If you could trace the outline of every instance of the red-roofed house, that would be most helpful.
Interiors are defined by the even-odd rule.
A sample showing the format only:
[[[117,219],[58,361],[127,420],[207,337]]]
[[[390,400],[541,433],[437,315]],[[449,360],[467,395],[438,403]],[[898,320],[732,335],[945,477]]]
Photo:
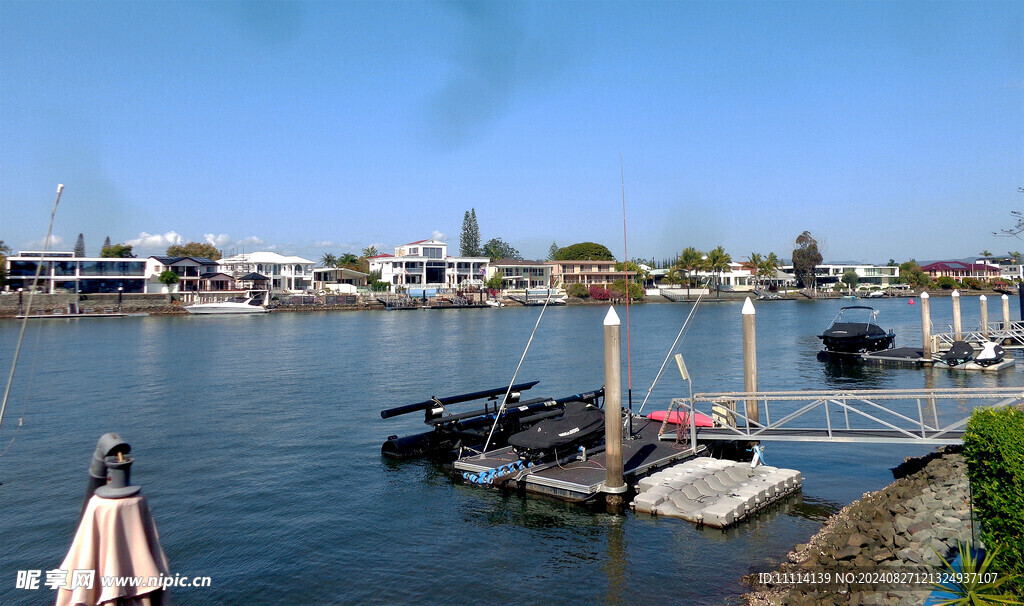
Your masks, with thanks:
[[[929,264],[920,268],[933,279],[944,276],[950,277],[956,280],[961,280],[965,278],[972,278],[985,281],[992,281],[1000,279],[1000,267],[981,263],[966,263],[958,261],[943,261]]]

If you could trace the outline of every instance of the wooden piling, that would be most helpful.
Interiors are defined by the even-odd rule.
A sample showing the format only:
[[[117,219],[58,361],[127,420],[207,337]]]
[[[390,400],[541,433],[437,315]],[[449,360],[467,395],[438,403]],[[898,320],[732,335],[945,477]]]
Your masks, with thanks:
[[[605,425],[606,478],[604,490],[608,507],[616,508],[621,507],[623,503],[622,493],[627,492],[623,474],[622,447],[622,426],[621,403],[622,398],[621,379],[621,321],[611,306],[604,320]]]
[[[954,340],[962,340],[962,322],[960,302],[961,297],[958,290],[953,290],[951,295],[953,314],[953,322]]]
[[[756,313],[753,305],[749,297],[747,297],[741,310],[742,319],[744,370],[744,390],[749,393],[757,392],[756,330]],[[747,399],[746,404],[746,414],[749,427],[751,422],[759,423],[759,407],[756,399]]]
[[[1001,296],[1002,306],[1003,326],[1003,330],[1008,330],[1011,322],[1010,317],[1009,297],[1006,293]]]
[[[980,308],[981,324],[982,335],[983,335],[985,339],[989,339],[988,318],[987,298],[984,294],[979,297]]]

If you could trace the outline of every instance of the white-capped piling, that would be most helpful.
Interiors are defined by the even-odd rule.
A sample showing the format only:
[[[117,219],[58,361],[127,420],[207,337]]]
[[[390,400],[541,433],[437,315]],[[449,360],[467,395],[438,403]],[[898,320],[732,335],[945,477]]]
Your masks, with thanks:
[[[1002,305],[1003,329],[1006,330],[1009,328],[1010,322],[1010,315],[1009,298],[1007,294],[1003,294],[1001,297]]]
[[[962,340],[962,327],[960,301],[960,294],[958,290],[954,290],[951,295],[953,314],[953,322],[954,340]]]
[[[931,321],[930,316],[930,295],[926,292],[922,292],[920,296],[922,316],[922,332],[923,338],[922,357],[929,362],[932,358]]]
[[[756,328],[756,313],[753,304],[748,296],[743,305],[741,313],[742,319],[744,370],[744,390],[748,393],[757,392]],[[746,404],[746,414],[748,421],[748,427],[750,422],[759,423],[759,407],[756,399],[747,399]]]
[[[621,399],[622,401],[620,352],[621,346],[621,321],[611,306],[604,320],[605,428],[606,477],[604,490],[607,494],[608,505],[622,505],[622,495],[627,489],[623,476]]]
[[[988,339],[989,335],[988,322],[988,315],[987,298],[984,294],[979,297],[981,324],[982,333],[985,339]]]

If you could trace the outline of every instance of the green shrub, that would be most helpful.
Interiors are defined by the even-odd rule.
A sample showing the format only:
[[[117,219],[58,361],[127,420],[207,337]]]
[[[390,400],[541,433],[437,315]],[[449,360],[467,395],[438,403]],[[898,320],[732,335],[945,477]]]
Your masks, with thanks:
[[[587,286],[581,283],[572,283],[566,289],[567,295],[571,297],[580,298],[587,298],[590,296],[590,292]]]
[[[964,453],[967,463],[974,505],[981,527],[980,537],[989,548],[999,548],[994,569],[1007,573],[1024,574],[1024,411],[1013,407],[976,409],[971,416],[964,435]],[[1009,587],[1020,595],[1024,595],[1024,581],[1019,576]]]
[[[962,279],[962,283],[964,286],[973,290],[980,290],[986,286],[979,280],[974,278],[967,277]]]
[[[957,287],[957,283],[952,277],[948,276],[941,276],[936,279],[936,285],[941,288],[947,290],[953,289]]]

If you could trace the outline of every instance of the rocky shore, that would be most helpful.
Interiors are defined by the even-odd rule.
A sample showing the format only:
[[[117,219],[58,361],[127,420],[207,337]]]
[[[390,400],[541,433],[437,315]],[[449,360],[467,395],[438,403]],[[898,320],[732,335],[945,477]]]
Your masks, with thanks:
[[[969,541],[972,532],[966,464],[958,447],[947,447],[926,457],[909,459],[893,471],[896,481],[880,491],[868,493],[830,518],[819,532],[805,544],[798,544],[788,555],[788,560],[771,573],[751,574],[743,579],[753,590],[744,595],[745,603],[752,606],[781,605],[853,604],[899,605],[922,604],[933,588],[922,581],[903,584],[885,580],[920,579],[915,571],[938,572],[941,568],[940,554],[948,560],[960,541]]]

